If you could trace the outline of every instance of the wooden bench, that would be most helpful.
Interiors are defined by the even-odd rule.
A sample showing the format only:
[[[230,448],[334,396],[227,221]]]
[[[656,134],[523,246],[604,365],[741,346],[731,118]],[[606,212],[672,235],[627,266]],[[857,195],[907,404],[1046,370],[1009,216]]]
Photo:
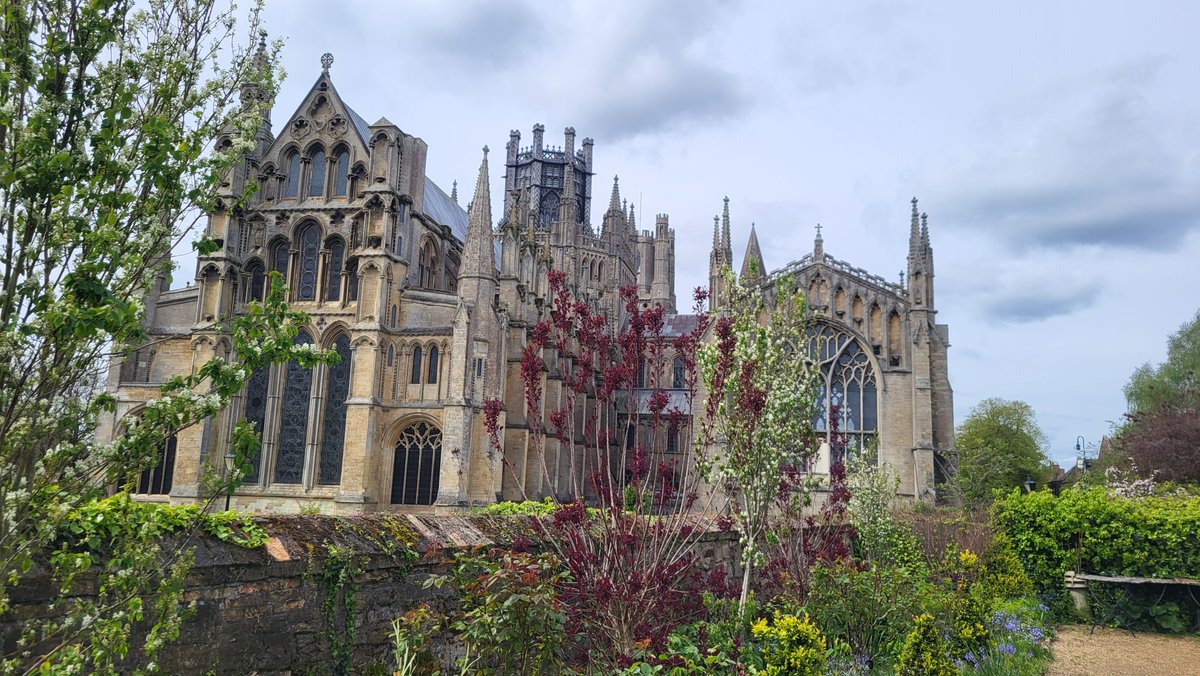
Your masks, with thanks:
[[[1146,577],[1097,575],[1067,571],[1064,576],[1064,582],[1076,609],[1083,617],[1094,619],[1092,630],[1108,618],[1093,618],[1090,610],[1087,591],[1089,582],[1099,582],[1122,585],[1163,585],[1163,591],[1159,598],[1165,593],[1168,586],[1200,587],[1200,580],[1184,578],[1150,578]],[[1195,634],[1200,627],[1200,603],[1189,589],[1189,595],[1197,606],[1196,619],[1188,633]]]

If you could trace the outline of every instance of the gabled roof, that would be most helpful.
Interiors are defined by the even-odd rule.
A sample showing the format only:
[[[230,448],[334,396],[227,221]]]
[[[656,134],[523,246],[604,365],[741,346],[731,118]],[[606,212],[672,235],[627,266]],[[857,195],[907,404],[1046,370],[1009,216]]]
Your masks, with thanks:
[[[450,228],[451,232],[461,241],[465,242],[468,228],[468,221],[467,212],[457,204],[438,186],[426,175],[425,181],[423,211],[439,223]]]
[[[349,116],[355,128],[364,144],[368,143],[369,135],[369,126],[363,118],[350,106],[343,100],[342,104]]]

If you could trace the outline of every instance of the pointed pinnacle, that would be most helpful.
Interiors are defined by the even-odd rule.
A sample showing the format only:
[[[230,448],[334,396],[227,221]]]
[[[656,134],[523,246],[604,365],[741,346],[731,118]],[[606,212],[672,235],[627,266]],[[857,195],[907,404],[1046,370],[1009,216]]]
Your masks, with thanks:
[[[613,187],[610,199],[609,211],[615,212],[620,209],[619,177],[614,175]]]

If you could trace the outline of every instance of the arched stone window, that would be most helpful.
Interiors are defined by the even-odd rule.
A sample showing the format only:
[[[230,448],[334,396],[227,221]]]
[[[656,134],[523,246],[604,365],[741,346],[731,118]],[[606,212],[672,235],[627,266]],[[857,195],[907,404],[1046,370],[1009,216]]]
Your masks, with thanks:
[[[308,196],[323,196],[325,191],[325,171],[327,162],[324,150],[318,147],[313,152],[311,156],[310,169],[310,178],[308,192]]]
[[[686,377],[684,360],[680,357],[675,357],[672,368],[672,388],[681,388],[685,387]]]
[[[315,300],[317,292],[317,279],[319,255],[320,229],[316,223],[310,222],[301,227],[297,234],[297,239],[299,246],[298,294],[297,300]]]
[[[347,194],[349,165],[349,152],[343,147],[336,150],[336,162],[334,171],[333,192],[334,196],[344,196]]]
[[[269,375],[269,367],[262,367],[253,372],[247,382],[245,400],[244,419],[253,425],[255,431],[261,439],[264,433]],[[261,458],[257,452],[250,460],[250,469],[245,479],[245,483],[257,483],[260,475]]]
[[[312,381],[312,371],[293,360],[286,365],[281,407],[281,422],[278,437],[274,478],[274,483],[297,484],[302,480],[304,459],[307,436],[309,403]],[[297,344],[312,344],[312,338],[303,328],[293,341]]]
[[[155,495],[168,495],[172,488],[177,438],[174,433],[166,438],[159,450],[156,464],[142,470],[138,478],[137,493]]]
[[[852,454],[864,448],[878,437],[878,380],[870,358],[858,340],[844,331],[821,322],[810,329],[811,341],[810,350],[820,369],[818,404],[813,421],[813,429],[819,433],[831,430],[831,417],[836,406],[838,432],[845,441],[845,451]],[[843,458],[835,457],[831,461],[837,462]],[[830,443],[836,452],[838,445]]]
[[[287,173],[285,179],[283,194],[284,197],[297,197],[301,178],[300,174],[301,170],[301,159],[298,152],[293,151],[288,154],[285,162],[287,169]]]
[[[279,239],[271,246],[270,258],[271,270],[280,273],[284,280],[285,285],[287,282],[287,274],[289,255],[289,246],[287,241],[283,239]]]
[[[428,361],[427,378],[426,382],[429,384],[436,384],[438,381],[439,359],[439,350],[437,346],[432,346],[429,352]]]
[[[330,252],[329,265],[326,275],[326,282],[325,301],[336,301],[340,300],[341,279],[344,263],[345,245],[340,237],[330,237],[325,244]]]
[[[248,293],[247,300],[252,301],[263,301],[265,294],[265,272],[262,262],[255,259],[248,263],[246,269],[249,278]]]
[[[559,217],[559,212],[560,198],[556,192],[550,191],[545,194],[541,199],[539,207],[538,220],[538,225],[539,229],[549,229]]]
[[[397,305],[393,304],[390,311],[390,327],[394,329],[397,327],[398,315],[398,309]]]
[[[413,349],[410,384],[419,384],[421,380],[422,352],[422,348],[418,346]]]
[[[333,348],[340,358],[339,362],[329,368],[326,396],[321,450],[319,460],[319,474],[318,483],[324,485],[336,485],[340,483],[346,423],[346,401],[348,396],[351,371],[351,355],[349,336],[343,334],[335,339]]]
[[[438,267],[436,247],[432,241],[427,239],[423,244],[419,256],[419,273],[418,286],[421,288],[427,288],[432,289],[437,287],[437,269]]]
[[[437,499],[442,445],[441,431],[436,427],[425,422],[420,422],[403,429],[395,449],[391,493],[391,504],[430,505]]]

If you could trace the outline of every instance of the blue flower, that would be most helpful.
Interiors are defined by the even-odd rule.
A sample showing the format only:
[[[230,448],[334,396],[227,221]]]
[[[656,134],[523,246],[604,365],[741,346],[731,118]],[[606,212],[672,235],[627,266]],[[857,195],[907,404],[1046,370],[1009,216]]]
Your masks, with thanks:
[[[1006,655],[1014,655],[1016,652],[1016,648],[1011,642],[1005,642],[1001,643],[999,647],[1001,652]]]

